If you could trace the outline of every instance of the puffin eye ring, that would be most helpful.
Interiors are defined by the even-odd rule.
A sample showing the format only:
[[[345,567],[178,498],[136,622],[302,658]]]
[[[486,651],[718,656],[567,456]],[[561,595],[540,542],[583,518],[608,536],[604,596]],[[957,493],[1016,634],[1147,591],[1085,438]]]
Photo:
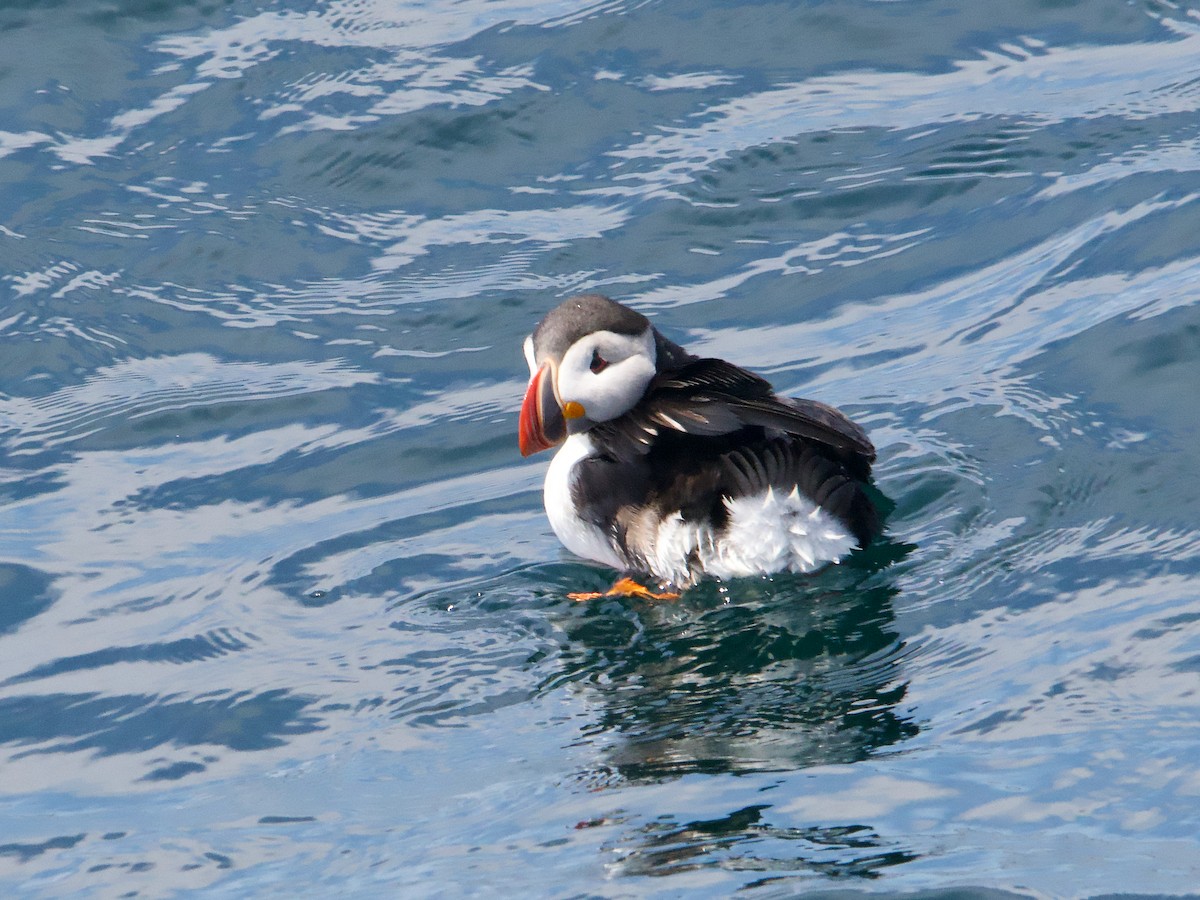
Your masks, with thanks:
[[[594,350],[589,368],[592,373],[597,374],[604,370],[610,363],[600,355],[598,350]]]

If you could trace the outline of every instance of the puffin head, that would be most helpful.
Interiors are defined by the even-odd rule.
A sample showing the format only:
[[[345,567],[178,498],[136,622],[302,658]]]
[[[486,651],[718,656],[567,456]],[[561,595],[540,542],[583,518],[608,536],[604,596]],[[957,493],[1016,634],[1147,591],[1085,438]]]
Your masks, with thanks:
[[[659,336],[646,317],[600,294],[588,294],[571,297],[549,312],[523,344],[531,375],[522,405],[519,423],[519,447],[524,457],[559,444],[569,434],[582,433],[596,424],[619,417],[634,407],[643,396],[657,369]]]

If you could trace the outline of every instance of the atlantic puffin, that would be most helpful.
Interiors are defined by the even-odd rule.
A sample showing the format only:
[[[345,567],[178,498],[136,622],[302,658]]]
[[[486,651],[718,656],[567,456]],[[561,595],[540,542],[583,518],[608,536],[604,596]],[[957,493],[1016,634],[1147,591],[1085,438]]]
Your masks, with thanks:
[[[784,572],[808,573],[868,544],[880,531],[880,516],[866,489],[876,452],[864,430],[837,409],[817,401],[777,396],[768,381],[725,360],[695,356],[661,334],[645,316],[599,293],[572,296],[547,314],[523,343],[530,374],[519,417],[519,449],[524,457],[562,444],[548,467],[544,490],[545,509],[556,536],[573,554],[617,569],[623,575],[608,592],[570,594],[575,599],[620,595],[671,599],[706,576],[724,579]],[[639,583],[656,580],[658,591]]]

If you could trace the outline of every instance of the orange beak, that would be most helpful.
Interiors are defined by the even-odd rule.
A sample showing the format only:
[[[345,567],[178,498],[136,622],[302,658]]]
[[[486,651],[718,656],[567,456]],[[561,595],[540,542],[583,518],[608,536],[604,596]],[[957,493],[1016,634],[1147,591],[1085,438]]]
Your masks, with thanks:
[[[554,446],[566,438],[566,421],[554,391],[554,371],[552,362],[547,362],[531,377],[522,404],[519,421],[519,446],[522,456],[528,456]]]

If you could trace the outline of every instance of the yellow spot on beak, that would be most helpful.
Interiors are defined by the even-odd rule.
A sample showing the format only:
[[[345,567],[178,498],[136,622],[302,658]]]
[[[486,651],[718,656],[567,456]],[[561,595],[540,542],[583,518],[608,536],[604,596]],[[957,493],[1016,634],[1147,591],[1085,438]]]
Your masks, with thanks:
[[[562,408],[563,416],[567,419],[575,419],[583,417],[586,413],[583,405],[575,401],[568,401]]]

